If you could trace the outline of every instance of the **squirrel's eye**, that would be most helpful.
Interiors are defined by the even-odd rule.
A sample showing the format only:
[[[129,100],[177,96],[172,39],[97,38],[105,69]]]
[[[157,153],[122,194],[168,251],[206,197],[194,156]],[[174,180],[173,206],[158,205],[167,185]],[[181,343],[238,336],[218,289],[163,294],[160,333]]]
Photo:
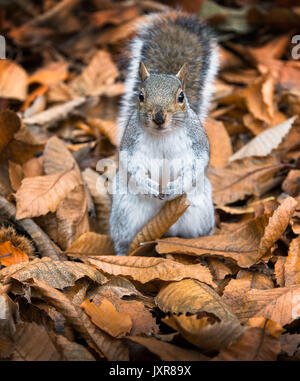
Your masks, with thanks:
[[[184,92],[183,94],[182,90],[178,96],[178,101],[179,103],[183,103],[184,99]]]
[[[139,100],[141,103],[144,102],[144,95],[142,91],[139,93]]]

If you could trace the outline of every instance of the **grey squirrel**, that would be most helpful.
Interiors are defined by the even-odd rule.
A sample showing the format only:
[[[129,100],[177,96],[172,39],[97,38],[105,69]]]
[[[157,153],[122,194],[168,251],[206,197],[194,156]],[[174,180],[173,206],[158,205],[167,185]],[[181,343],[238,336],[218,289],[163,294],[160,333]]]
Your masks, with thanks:
[[[187,194],[190,206],[165,235],[192,238],[213,233],[215,221],[211,185],[205,173],[209,162],[209,144],[203,125],[208,110],[212,89],[212,84],[218,68],[218,52],[217,45],[207,26],[193,16],[176,11],[166,13],[150,15],[147,21],[140,25],[138,32],[131,45],[131,60],[119,117],[118,127],[121,133],[119,168],[113,183],[113,196],[110,220],[110,231],[117,255],[126,255],[134,237],[151,218],[159,212],[167,200],[173,199],[184,193]]]

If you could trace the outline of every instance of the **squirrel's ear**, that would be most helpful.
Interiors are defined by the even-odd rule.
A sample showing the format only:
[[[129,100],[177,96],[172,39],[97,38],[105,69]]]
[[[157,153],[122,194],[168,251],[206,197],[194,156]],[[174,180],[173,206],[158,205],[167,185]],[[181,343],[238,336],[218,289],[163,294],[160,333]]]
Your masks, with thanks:
[[[183,90],[185,89],[185,84],[188,73],[188,64],[186,63],[184,63],[176,75],[179,80],[181,81]]]
[[[146,67],[143,62],[140,62],[139,69],[139,75],[142,82],[144,82],[146,78],[148,78],[150,75]]]

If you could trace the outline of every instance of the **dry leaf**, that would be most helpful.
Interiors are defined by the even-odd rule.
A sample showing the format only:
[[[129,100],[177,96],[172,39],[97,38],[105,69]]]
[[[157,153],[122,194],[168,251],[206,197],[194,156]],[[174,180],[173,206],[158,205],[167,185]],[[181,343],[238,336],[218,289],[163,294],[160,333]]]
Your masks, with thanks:
[[[237,322],[238,324],[238,319],[217,293],[209,286],[193,279],[185,279],[178,282],[173,282],[162,288],[155,299],[156,303],[162,311],[178,314],[179,313],[191,313],[195,314],[200,312],[204,312],[212,316],[219,321],[226,321],[230,320],[232,323]]]
[[[49,212],[55,212],[60,202],[66,198],[69,193],[79,185],[81,185],[81,180],[78,172],[76,169],[70,171],[60,172],[56,174],[45,176],[40,176],[31,178],[27,178],[22,181],[21,188],[16,192],[17,208],[17,219],[36,217],[47,214]]]
[[[18,248],[13,246],[10,241],[8,241],[0,245],[0,263],[4,266],[9,266],[23,262],[29,262],[29,259],[26,253]]]
[[[226,349],[221,350],[218,356],[213,359],[215,361],[275,361],[280,351],[280,345],[279,341],[272,336],[268,334],[265,330],[258,328],[251,328],[246,330],[241,338],[231,345]]]
[[[245,199],[245,197],[250,195],[261,196],[281,182],[282,178],[275,175],[285,166],[282,164],[277,162],[275,158],[268,157],[260,158],[252,157],[234,161],[228,165],[225,169],[217,168],[209,168],[208,173],[213,189],[213,194],[214,202],[218,205],[225,205],[236,201]]]
[[[57,83],[66,79],[68,75],[68,65],[66,62],[62,61],[58,61],[56,62],[52,62],[47,65],[47,66],[42,68],[38,70],[29,77],[28,82],[29,84],[36,83],[40,83],[49,86]]]
[[[232,343],[239,339],[245,330],[239,323],[230,321],[223,321],[219,323],[209,324],[207,322],[207,318],[198,319],[196,315],[188,316],[182,315],[178,316],[172,314],[171,317],[162,320],[168,325],[170,320],[185,339],[194,345],[206,351],[217,350],[228,347]]]
[[[149,221],[135,237],[132,242],[129,250],[128,255],[132,254],[134,250],[138,248],[140,244],[148,241],[152,241],[163,236],[170,228],[179,218],[186,210],[189,206],[186,195],[185,194],[175,199],[167,202],[166,202],[162,209]]]
[[[284,285],[286,286],[299,285],[300,283],[300,236],[296,237],[291,243],[289,248],[288,257],[285,258],[284,267],[284,281],[285,281]]]
[[[267,319],[262,317],[259,317],[255,318],[250,318],[247,323],[247,326],[254,327],[256,327],[264,329],[270,334],[274,337],[277,338],[285,331],[283,328],[276,323],[269,319]]]
[[[0,98],[11,98],[16,99],[22,101],[26,99],[27,93],[27,81],[28,77],[24,69],[14,62],[13,61],[1,59],[0,62]]]
[[[31,117],[25,118],[23,120],[26,125],[37,125],[46,127],[50,127],[59,121],[66,118],[69,115],[78,107],[82,106],[86,102],[86,98],[80,97],[82,98],[77,98],[61,105],[58,105],[40,113],[36,114]]]
[[[99,50],[93,57],[89,64],[82,73],[82,74],[73,80],[70,85],[72,90],[76,92],[80,96],[85,96],[89,95],[94,96],[98,96],[106,93],[108,87],[113,84],[118,76],[118,70],[116,66],[111,59],[110,54],[103,50]]]
[[[67,254],[71,254],[80,256],[81,255],[89,256],[90,255],[112,255],[114,252],[113,244],[110,236],[106,235],[101,235],[96,233],[90,232],[86,232],[74,241],[71,246],[66,249]]]
[[[251,140],[248,144],[244,145],[242,148],[229,158],[229,161],[231,161],[251,156],[266,156],[271,153],[272,150],[278,147],[284,137],[288,133],[297,117],[297,116],[290,118],[284,122],[274,127],[268,129],[264,131]]]
[[[161,360],[166,361],[204,361],[208,359],[199,352],[193,350],[180,347],[174,345],[154,338],[138,337],[128,337],[128,339],[145,347],[151,352],[157,355]]]
[[[185,278],[192,278],[200,280],[202,282],[213,285],[212,277],[208,269],[200,264],[190,265],[186,265],[170,260],[162,258],[157,258],[116,256],[101,256],[99,257],[80,257],[80,259],[94,266],[105,273],[113,275],[117,275],[126,276],[141,283],[146,283],[156,279],[167,281],[176,281]]]
[[[238,317],[244,322],[253,317],[264,317],[272,320],[283,327],[287,324],[289,324],[300,317],[300,286],[283,287],[267,290],[252,290],[247,293],[243,301],[242,310],[238,313]]]
[[[126,346],[120,341],[111,337],[103,332],[102,332],[92,324],[87,316],[80,308],[75,305],[62,293],[40,281],[35,281],[30,283],[31,287],[40,292],[42,296],[49,304],[53,306],[64,315],[66,319],[76,331],[80,333],[82,337],[86,340],[91,347],[97,350],[99,354],[103,353],[108,360],[124,361],[129,359],[127,346]]]
[[[109,232],[109,220],[111,204],[111,199],[107,189],[102,182],[98,182],[99,174],[88,167],[86,170],[82,172],[82,176],[85,182],[92,197],[95,206],[96,214],[96,232],[106,234]]]
[[[210,165],[214,167],[220,168],[224,168],[232,154],[232,148],[230,138],[226,129],[223,123],[215,120],[211,118],[208,118],[204,125],[208,138],[210,145]]]
[[[63,289],[74,285],[77,280],[86,277],[99,284],[103,284],[108,281],[105,276],[94,268],[82,263],[66,261],[55,261],[48,259],[37,259],[28,263],[20,263],[9,267],[5,269],[0,270],[0,278],[3,283],[7,282],[11,278],[15,279],[21,282],[24,282],[32,279],[43,282],[48,285],[55,288]]]
[[[132,321],[130,317],[127,313],[122,313],[118,312],[112,303],[106,298],[102,298],[99,305],[94,304],[87,300],[80,305],[90,317],[93,323],[102,330],[114,337],[118,338],[123,337],[130,333],[132,326]]]
[[[256,79],[254,83],[244,90],[243,94],[246,100],[247,105],[249,110],[254,116],[254,117],[267,123],[272,124],[275,112],[273,94],[274,96],[274,88],[275,84],[274,77],[269,74]]]

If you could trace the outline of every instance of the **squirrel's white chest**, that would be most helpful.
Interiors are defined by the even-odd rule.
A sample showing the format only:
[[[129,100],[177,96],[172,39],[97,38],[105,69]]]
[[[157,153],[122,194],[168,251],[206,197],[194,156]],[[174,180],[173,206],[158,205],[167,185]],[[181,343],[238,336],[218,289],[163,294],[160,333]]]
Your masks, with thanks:
[[[147,133],[143,135],[139,142],[139,147],[136,153],[135,157],[151,174],[152,179],[157,181],[159,177],[164,176],[165,173],[169,173],[171,167],[175,178],[179,175],[182,166],[181,161],[188,161],[193,158],[192,145],[191,140],[183,129],[172,133],[160,136],[154,136]]]

